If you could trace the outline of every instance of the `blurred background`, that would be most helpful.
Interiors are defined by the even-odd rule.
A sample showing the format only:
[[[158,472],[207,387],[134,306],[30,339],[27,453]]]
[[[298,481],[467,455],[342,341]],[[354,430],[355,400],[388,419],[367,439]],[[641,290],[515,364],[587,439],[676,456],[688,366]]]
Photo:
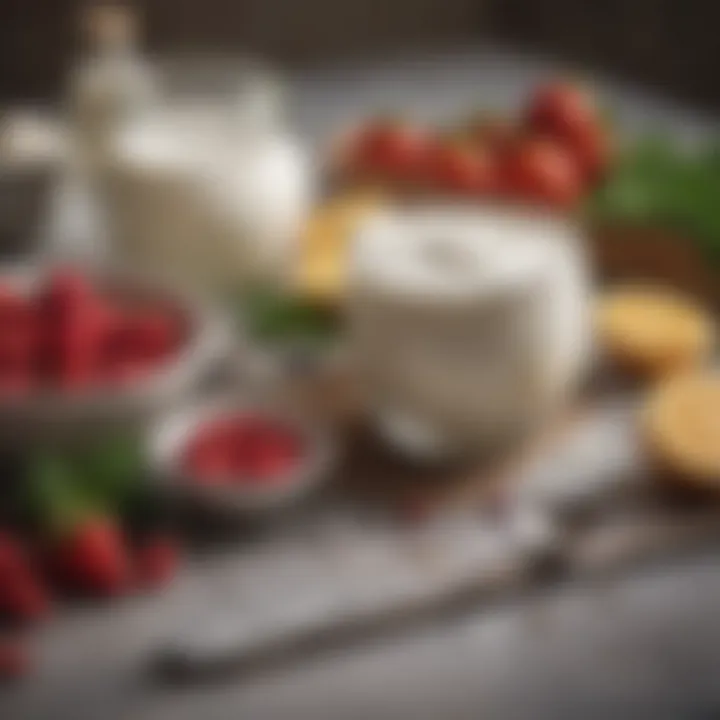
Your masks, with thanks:
[[[486,42],[507,43],[569,61],[658,88],[689,102],[709,108],[720,108],[720,88],[715,78],[720,62],[720,45],[717,41],[720,4],[701,0],[605,0],[601,2],[568,0],[349,0],[146,0],[137,3],[145,17],[148,46],[152,52],[171,53],[189,49],[210,49],[214,52],[245,50],[258,53],[289,66],[316,65],[348,58],[389,55],[408,48],[437,48]],[[0,28],[0,96],[1,100],[56,97],[76,39],[78,0],[3,0]]]
[[[281,675],[244,686],[231,683],[215,692],[157,693],[142,711],[150,691],[137,683],[135,660],[169,608],[185,612],[181,602],[169,603],[137,626],[129,612],[113,614],[114,624],[76,622],[51,637],[57,674],[18,697],[16,706],[0,718],[148,718],[246,717],[250,720],[315,717],[446,719],[483,717],[586,718],[720,718],[720,686],[709,671],[720,663],[720,623],[716,622],[720,585],[717,561],[717,530],[712,531],[714,543],[701,543],[704,551],[614,579],[568,584],[476,614],[473,606],[413,633],[338,654],[325,664],[301,663],[287,682]],[[136,0],[129,2],[141,15],[143,52],[162,62],[210,56],[227,78],[236,78],[236,66],[223,60],[244,54],[269,60],[283,70],[300,100],[292,118],[299,135],[326,139],[347,121],[369,111],[400,108],[414,123],[459,116],[481,105],[508,109],[556,69],[597,78],[603,110],[607,100],[619,127],[638,135],[657,128],[673,139],[718,126],[713,116],[720,108],[720,44],[717,39],[720,3],[701,0]],[[0,0],[0,110],[38,103],[56,109],[79,53],[78,19],[88,0]],[[50,177],[20,177],[43,190],[15,194],[16,176],[0,188],[0,250],[27,251],[28,224],[36,224]],[[720,228],[713,189],[706,218],[720,247]],[[621,443],[611,440],[591,443],[604,462]],[[683,181],[665,168],[676,196],[686,199]],[[656,165],[641,166],[640,184],[656,175]],[[660,147],[662,158],[675,156],[674,139]],[[571,483],[577,481],[584,456],[568,470]],[[707,283],[714,294],[719,285],[714,274]],[[638,524],[631,516],[627,525],[633,532]],[[205,591],[204,574],[197,583]]]

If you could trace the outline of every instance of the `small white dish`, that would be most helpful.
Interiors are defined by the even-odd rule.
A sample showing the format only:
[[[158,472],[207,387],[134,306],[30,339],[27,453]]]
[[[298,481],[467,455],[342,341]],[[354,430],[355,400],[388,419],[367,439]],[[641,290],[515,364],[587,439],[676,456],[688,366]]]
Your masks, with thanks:
[[[329,429],[314,421],[247,399],[234,397],[212,400],[171,413],[163,418],[152,428],[148,438],[147,454],[154,475],[166,490],[197,507],[224,517],[262,514],[287,507],[299,500],[323,483],[329,476],[335,464],[336,448]],[[297,431],[304,442],[305,454],[284,478],[269,484],[235,483],[231,480],[221,484],[208,484],[203,482],[184,466],[184,455],[191,440],[202,426],[210,420],[248,411],[263,417],[275,418]]]

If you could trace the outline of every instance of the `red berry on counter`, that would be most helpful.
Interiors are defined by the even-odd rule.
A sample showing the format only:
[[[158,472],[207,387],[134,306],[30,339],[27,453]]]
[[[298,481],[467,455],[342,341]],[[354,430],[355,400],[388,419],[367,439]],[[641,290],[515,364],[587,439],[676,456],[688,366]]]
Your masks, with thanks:
[[[519,144],[509,155],[505,162],[503,181],[507,195],[521,199],[560,208],[568,208],[577,202],[582,194],[583,186],[579,168],[571,154],[562,146],[547,139],[528,139]]]
[[[112,520],[105,518],[94,518],[80,524],[61,540],[52,551],[53,564],[62,580],[72,589],[105,596],[116,596],[126,589],[130,575],[129,561],[125,541],[119,528]]]
[[[136,574],[138,583],[141,587],[152,588],[163,586],[173,579],[176,574],[180,561],[180,549],[176,540],[168,536],[157,536],[146,540],[138,550],[136,556]]]
[[[46,590],[32,564],[28,553],[20,540],[4,532],[0,537],[0,616],[11,621],[25,623],[39,621],[49,613],[50,601]]]
[[[50,602],[48,594],[45,588],[34,573],[29,572],[0,578],[0,616],[13,622],[20,623],[32,623],[40,621],[48,615],[50,608]]]

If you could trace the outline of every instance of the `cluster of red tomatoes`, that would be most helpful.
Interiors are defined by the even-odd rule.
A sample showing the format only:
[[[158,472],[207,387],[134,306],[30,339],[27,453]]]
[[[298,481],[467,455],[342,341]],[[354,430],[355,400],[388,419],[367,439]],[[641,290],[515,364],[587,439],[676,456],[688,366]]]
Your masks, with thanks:
[[[92,386],[124,384],[143,376],[177,351],[184,339],[183,323],[177,312],[158,304],[126,301],[103,292],[85,275],[73,269],[57,269],[49,274],[34,293],[22,293],[7,285],[0,286],[0,392],[6,397],[44,388],[74,391]]]
[[[344,157],[342,172],[353,178],[365,178],[412,186],[447,195],[481,199],[496,198],[509,201],[546,205],[557,208],[571,208],[600,181],[610,162],[610,137],[591,96],[579,87],[564,83],[553,83],[539,87],[533,94],[518,123],[514,124],[500,119],[482,118],[469,124],[459,132],[446,137],[431,133],[403,121],[379,120],[366,124],[352,139]]]

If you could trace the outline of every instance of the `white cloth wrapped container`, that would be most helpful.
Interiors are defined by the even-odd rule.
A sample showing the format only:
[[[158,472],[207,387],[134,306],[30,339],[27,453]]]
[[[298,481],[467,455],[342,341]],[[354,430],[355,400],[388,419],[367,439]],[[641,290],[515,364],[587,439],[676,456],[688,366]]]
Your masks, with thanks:
[[[424,453],[481,451],[546,417],[560,406],[576,386],[589,356],[588,282],[582,236],[571,223],[542,214],[453,207],[396,210],[375,217],[361,229],[355,244],[351,265],[349,314],[351,350],[358,374],[372,411],[385,433],[406,450]]]

